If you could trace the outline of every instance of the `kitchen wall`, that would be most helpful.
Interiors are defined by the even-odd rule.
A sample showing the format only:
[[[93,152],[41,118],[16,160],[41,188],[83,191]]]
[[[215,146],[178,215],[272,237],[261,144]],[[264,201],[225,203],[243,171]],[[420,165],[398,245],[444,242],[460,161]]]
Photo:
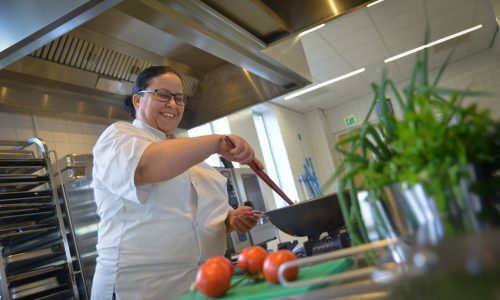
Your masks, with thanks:
[[[331,177],[335,170],[335,167],[333,162],[331,148],[332,144],[329,138],[329,133],[326,115],[322,110],[314,110],[305,114],[306,125],[311,147],[312,153],[311,157],[313,157],[317,175],[321,185],[322,184]],[[334,185],[331,186],[323,188],[323,193],[331,193],[337,191]]]
[[[272,113],[280,130],[281,137],[271,136],[270,140],[282,139],[285,145],[286,153],[281,154],[287,156],[289,160],[298,194],[301,200],[305,200],[310,198],[310,196],[302,192],[298,179],[300,175],[304,173],[303,165],[305,161],[305,157],[311,157],[315,168],[319,183],[322,184],[332,175],[335,169],[331,151],[331,132],[329,126],[329,121],[325,112],[316,109],[309,112],[304,115],[283,107],[270,103],[264,103],[267,112],[263,114],[265,118],[267,114]],[[256,149],[256,155],[261,158],[263,157],[259,145],[257,134],[252,117],[252,109],[248,108],[228,116],[228,120],[231,128],[231,132],[245,137]],[[335,186],[331,186],[323,193],[331,193],[335,191]],[[300,133],[301,140],[297,137]],[[258,109],[262,114],[262,108]],[[343,119],[339,121],[343,123]]]
[[[232,134],[235,134],[244,137],[250,145],[253,145],[255,151],[255,155],[259,158],[263,157],[260,147],[258,147],[259,141],[256,128],[253,121],[253,114],[251,109],[244,109],[227,116],[230,129]]]
[[[292,171],[292,176],[299,195],[299,200],[304,200],[310,198],[308,195],[304,195],[300,189],[300,184],[298,180],[299,174],[304,174],[303,165],[305,156],[313,158],[314,163],[317,173],[324,175],[324,168],[318,168],[323,161],[317,161],[316,158],[322,159],[315,153],[326,154],[321,152],[325,145],[325,135],[322,130],[314,127],[310,130],[308,128],[312,126],[305,120],[304,115],[282,107],[270,103],[266,103],[258,108],[259,113],[266,118],[272,118],[275,120],[267,120],[269,125],[275,124],[280,130],[272,130],[268,132],[271,141],[283,140],[285,145],[286,153],[279,153],[279,155],[286,158],[290,163]],[[242,136],[255,148],[257,157],[262,160],[263,156],[259,144],[256,127],[253,122],[253,108],[248,108],[227,116],[232,133]],[[311,147],[311,139],[315,140],[317,147]],[[297,138],[300,133],[302,142]],[[318,122],[313,115],[313,122]]]
[[[232,114],[227,117],[230,128],[231,133],[237,135],[244,137],[249,144],[253,146],[255,153],[256,157],[260,159],[264,163],[262,151],[259,145],[259,141],[257,131],[253,121],[253,113],[251,109],[245,109]],[[266,202],[268,209],[271,210],[276,208],[276,203],[274,202],[272,190],[264,185],[263,190],[264,195],[263,196]],[[250,168],[247,166],[241,166],[239,167]]]
[[[304,121],[302,115],[292,111],[284,109],[277,109],[276,107],[265,105],[266,109],[262,114],[266,128],[267,135],[270,142],[269,145],[273,154],[274,163],[279,174],[279,180],[282,185],[282,189],[289,198],[295,200],[303,200],[307,198],[302,193],[299,181],[298,182],[299,174],[303,173],[301,167],[304,160],[304,153],[298,139],[298,134],[303,132],[300,128],[304,127],[303,123]],[[287,204],[283,201],[279,200],[280,202],[278,206],[282,207]]]
[[[263,161],[262,151],[259,145],[259,141],[256,128],[253,121],[253,113],[252,109],[248,108],[232,114],[228,116],[228,120],[232,134],[240,135],[246,139],[254,148],[256,156]],[[299,238],[288,235],[280,231],[277,231],[277,239],[268,243],[269,249],[277,249],[277,243],[295,240],[299,240],[302,242],[306,240],[305,238]],[[264,198],[267,201],[268,209],[271,210],[276,208],[276,204],[274,201],[272,190],[265,186],[263,186]],[[298,122],[304,122],[303,118],[299,118]]]
[[[59,157],[73,153],[91,153],[95,143],[102,132],[108,125],[106,124],[99,124],[80,121],[63,119],[52,116],[38,115],[24,113],[0,112],[0,139],[15,140],[19,139],[23,140],[36,135],[45,141],[49,150],[55,150]]]
[[[305,122],[304,115],[296,112],[273,105],[267,106],[272,110],[278,127],[279,127],[282,139],[287,153],[277,154],[281,156],[286,155],[290,164],[292,175],[299,197],[303,200],[308,198],[302,191],[298,179],[300,174],[304,174],[303,165],[306,156],[311,156],[312,152],[309,146],[310,144],[310,139]],[[302,143],[298,138],[299,133],[302,139]],[[272,141],[277,138],[270,137]]]

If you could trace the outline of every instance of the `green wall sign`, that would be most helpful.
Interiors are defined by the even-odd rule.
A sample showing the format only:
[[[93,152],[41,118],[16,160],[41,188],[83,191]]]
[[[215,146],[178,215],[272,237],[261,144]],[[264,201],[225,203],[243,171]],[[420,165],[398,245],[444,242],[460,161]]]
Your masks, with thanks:
[[[345,124],[348,126],[352,126],[356,124],[357,123],[357,119],[356,115],[352,114],[347,116],[344,119]]]

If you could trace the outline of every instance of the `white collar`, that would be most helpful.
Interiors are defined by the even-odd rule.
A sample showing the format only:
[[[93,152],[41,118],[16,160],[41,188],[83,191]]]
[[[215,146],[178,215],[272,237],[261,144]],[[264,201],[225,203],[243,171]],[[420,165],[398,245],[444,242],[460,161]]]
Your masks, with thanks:
[[[133,124],[135,127],[139,128],[144,129],[155,136],[157,138],[161,140],[166,140],[166,136],[164,132],[160,131],[160,130],[153,127],[138,119],[134,119]]]

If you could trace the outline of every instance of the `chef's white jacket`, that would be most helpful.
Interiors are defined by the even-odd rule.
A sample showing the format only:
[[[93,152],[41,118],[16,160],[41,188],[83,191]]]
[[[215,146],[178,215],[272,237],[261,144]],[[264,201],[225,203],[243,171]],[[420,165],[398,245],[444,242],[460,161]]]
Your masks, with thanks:
[[[97,248],[98,255],[92,290],[92,300],[111,299],[114,290],[118,299],[172,299],[187,291],[195,278],[198,266],[208,258],[215,255],[223,255],[226,247],[226,228],[224,222],[229,209],[225,178],[217,171],[204,162],[194,166],[175,178],[159,183],[136,186],[134,182],[134,174],[139,161],[146,147],[151,143],[165,139],[164,133],[136,119],[133,123],[119,122],[113,124],[105,130],[98,140],[94,148],[93,186],[98,213],[100,217]]]

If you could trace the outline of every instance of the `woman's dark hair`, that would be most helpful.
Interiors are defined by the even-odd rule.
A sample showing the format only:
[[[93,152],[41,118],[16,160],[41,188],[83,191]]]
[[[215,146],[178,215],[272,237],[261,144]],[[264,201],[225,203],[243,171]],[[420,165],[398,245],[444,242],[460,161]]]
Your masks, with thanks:
[[[133,89],[131,94],[124,99],[124,110],[129,114],[131,118],[136,118],[136,111],[132,99],[133,95],[143,90],[147,89],[150,83],[151,79],[157,76],[167,73],[172,73],[176,75],[182,80],[181,75],[174,69],[170,67],[166,66],[150,66],[142,71],[137,77],[134,83]]]

